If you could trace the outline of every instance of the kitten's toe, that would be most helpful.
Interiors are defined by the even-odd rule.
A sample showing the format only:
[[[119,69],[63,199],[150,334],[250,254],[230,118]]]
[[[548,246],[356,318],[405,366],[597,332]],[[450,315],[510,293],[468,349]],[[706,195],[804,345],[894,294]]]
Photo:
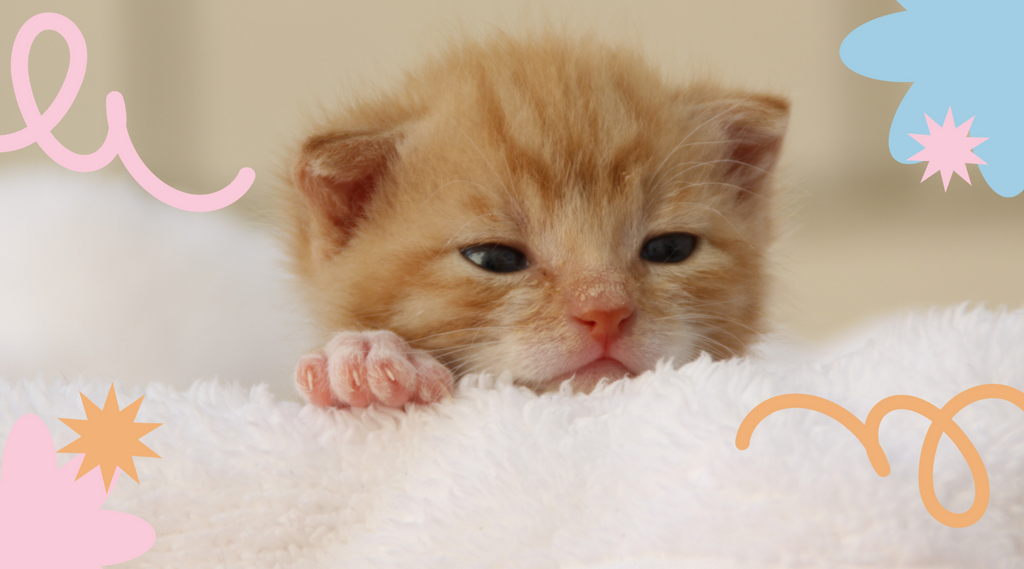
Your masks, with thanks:
[[[417,350],[413,350],[410,355],[410,359],[416,369],[418,381],[418,387],[413,401],[419,403],[431,403],[440,401],[450,395],[454,381],[450,370],[427,352]]]
[[[331,391],[331,385],[327,370],[327,358],[322,354],[312,354],[303,357],[297,364],[295,374],[295,381],[300,391],[307,400],[315,406],[324,407],[341,404],[334,397]]]
[[[368,382],[365,368],[367,353],[371,347],[362,334],[343,332],[334,336],[325,348],[330,388],[334,397],[342,403],[354,407],[366,407],[375,401]]]
[[[366,356],[365,369],[370,389],[378,401],[390,407],[401,407],[415,395],[417,387],[417,371],[410,359],[410,350],[406,342],[394,333],[387,331],[369,333],[370,348]]]

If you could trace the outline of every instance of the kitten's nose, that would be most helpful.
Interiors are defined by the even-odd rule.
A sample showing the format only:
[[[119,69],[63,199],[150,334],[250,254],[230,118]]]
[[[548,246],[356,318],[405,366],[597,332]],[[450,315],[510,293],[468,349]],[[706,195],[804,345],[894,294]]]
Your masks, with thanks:
[[[597,343],[608,349],[610,343],[623,334],[635,311],[635,305],[625,282],[597,273],[580,276],[567,290],[568,312],[572,320],[581,324]]]
[[[623,330],[623,324],[634,314],[634,308],[630,306],[620,306],[612,309],[593,309],[573,315],[576,320],[590,327],[591,336],[602,345],[619,337]]]

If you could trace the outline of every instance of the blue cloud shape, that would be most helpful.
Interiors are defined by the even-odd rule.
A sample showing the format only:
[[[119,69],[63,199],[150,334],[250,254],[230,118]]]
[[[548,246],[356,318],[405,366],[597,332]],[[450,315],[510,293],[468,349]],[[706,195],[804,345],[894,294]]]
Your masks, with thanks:
[[[951,106],[957,126],[973,116],[970,136],[990,139],[974,150],[988,165],[980,165],[981,174],[992,189],[1004,197],[1014,197],[1024,189],[1024,113],[1020,112],[1024,104],[1024,0],[898,0],[905,10],[870,21],[851,32],[840,45],[840,58],[851,70],[870,78],[886,81],[913,83],[895,114],[889,134],[889,151],[897,161],[904,163],[922,148],[908,133],[927,133],[925,113],[941,124]]]

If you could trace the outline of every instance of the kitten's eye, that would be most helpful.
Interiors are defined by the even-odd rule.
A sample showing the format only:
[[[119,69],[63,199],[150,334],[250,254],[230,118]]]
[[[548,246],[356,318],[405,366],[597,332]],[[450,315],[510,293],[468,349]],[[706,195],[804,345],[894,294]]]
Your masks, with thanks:
[[[461,252],[468,260],[488,271],[499,273],[509,273],[523,270],[528,267],[527,259],[523,253],[513,248],[497,244],[483,244],[465,248]]]
[[[689,257],[695,249],[697,242],[697,236],[686,233],[671,233],[650,239],[641,248],[640,257],[646,261],[661,263],[678,263]]]

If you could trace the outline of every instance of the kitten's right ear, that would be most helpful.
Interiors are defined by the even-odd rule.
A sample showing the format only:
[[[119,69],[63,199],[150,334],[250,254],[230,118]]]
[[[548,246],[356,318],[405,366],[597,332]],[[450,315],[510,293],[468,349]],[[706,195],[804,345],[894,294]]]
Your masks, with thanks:
[[[396,133],[331,132],[313,136],[305,142],[292,172],[294,184],[304,198],[307,207],[309,228],[330,244],[329,249],[337,250],[347,242],[360,222],[365,219],[367,207],[397,156],[399,137]]]
[[[723,177],[742,191],[736,195],[738,200],[745,201],[756,195],[764,196],[771,186],[770,179],[779,156],[789,119],[789,101],[780,97],[754,93],[721,97],[702,107],[703,112],[711,117],[704,123],[717,125],[723,139],[729,143],[723,163]]]

